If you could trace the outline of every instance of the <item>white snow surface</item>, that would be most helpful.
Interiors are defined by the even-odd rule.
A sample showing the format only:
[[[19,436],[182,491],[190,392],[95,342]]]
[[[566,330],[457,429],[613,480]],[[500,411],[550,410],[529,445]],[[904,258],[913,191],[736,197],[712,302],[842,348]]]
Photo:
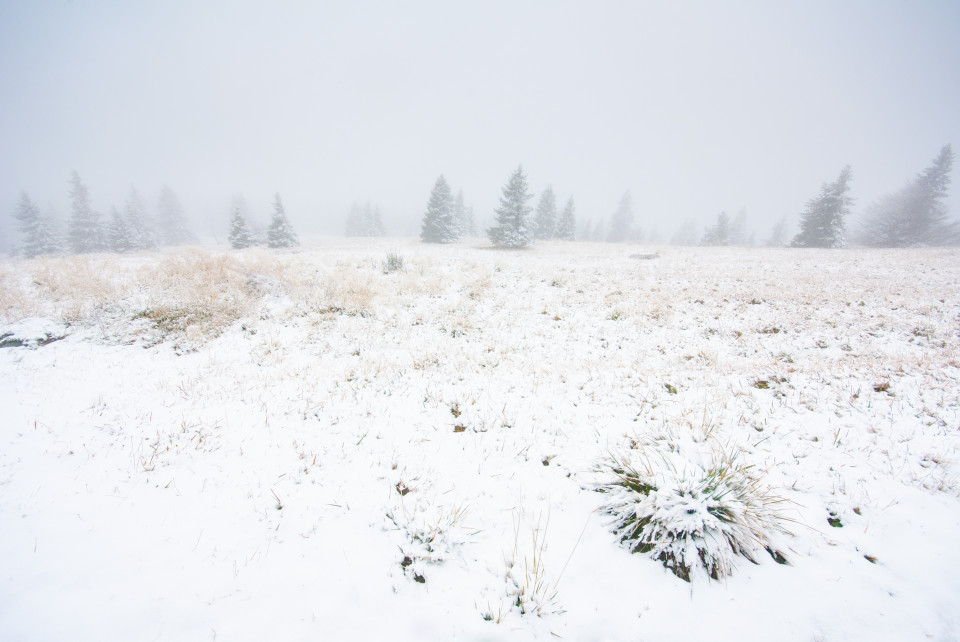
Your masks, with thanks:
[[[477,245],[429,246],[402,239],[320,240],[294,251],[213,251],[6,261],[0,264],[0,334],[63,336],[61,340],[0,350],[0,640],[597,640],[957,640],[960,628],[960,250],[890,251],[691,248],[546,242],[524,251],[497,251]],[[733,559],[733,574],[717,582],[698,575],[689,584],[617,540],[597,489],[604,461],[652,435],[674,435],[694,450],[691,462],[717,448],[737,450],[767,491],[781,498],[786,533],[772,534],[790,564]],[[385,274],[382,264],[390,251],[404,256],[404,269]]]

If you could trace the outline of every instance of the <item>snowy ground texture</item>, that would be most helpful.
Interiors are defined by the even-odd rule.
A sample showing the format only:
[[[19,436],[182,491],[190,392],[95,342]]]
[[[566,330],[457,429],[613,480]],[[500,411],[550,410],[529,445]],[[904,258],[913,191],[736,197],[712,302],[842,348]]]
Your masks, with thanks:
[[[328,241],[285,253],[197,251],[118,257],[100,255],[0,263],[0,639],[7,640],[649,640],[957,640],[960,636],[960,258],[958,250],[822,251],[548,244],[513,253],[469,245],[430,247],[406,240]],[[689,583],[665,569],[662,547],[642,547],[615,531],[618,511],[632,505],[700,538],[729,574],[710,579],[689,539],[674,541],[672,551],[694,561]],[[656,488],[645,496],[618,486],[615,461],[640,468]],[[692,492],[720,465],[741,490],[709,497]],[[741,524],[754,564],[706,531]],[[713,500],[730,502],[731,524],[719,519]],[[765,548],[781,552],[788,564],[778,564]]]

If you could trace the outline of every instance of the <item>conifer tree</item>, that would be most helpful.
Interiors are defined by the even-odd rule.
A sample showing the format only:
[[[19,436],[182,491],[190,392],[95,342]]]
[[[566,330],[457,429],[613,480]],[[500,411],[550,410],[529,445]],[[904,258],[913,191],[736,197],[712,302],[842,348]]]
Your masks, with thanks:
[[[382,219],[379,204],[374,204],[371,211],[369,202],[366,207],[370,211],[369,216],[371,231],[371,236],[375,236],[380,237],[385,236],[385,228]]]
[[[150,250],[157,248],[157,232],[152,221],[147,214],[143,200],[136,188],[131,187],[125,202],[123,213],[128,232],[128,236],[131,250],[136,251]]]
[[[94,211],[90,202],[88,191],[75,170],[71,177],[70,195],[71,199],[71,216],[69,221],[68,240],[70,250],[76,253],[98,252],[106,248],[105,235],[100,219],[100,214]]]
[[[697,245],[700,238],[698,228],[696,222],[692,219],[687,218],[683,221],[680,226],[671,238],[670,242],[674,245],[689,246]]]
[[[131,240],[129,227],[117,208],[113,206],[110,220],[107,227],[107,237],[109,250],[116,253],[120,253],[127,252],[134,248]]]
[[[729,230],[729,245],[746,246],[751,246],[755,243],[752,233],[748,233],[747,222],[747,213],[745,208],[741,208],[736,217],[732,220]]]
[[[955,157],[951,144],[947,144],[942,148],[932,164],[896,193],[885,196],[870,206],[857,240],[871,247],[913,247],[947,245],[960,242],[960,222],[949,219],[945,201],[951,180],[950,175]]]
[[[349,237],[366,237],[383,236],[385,232],[380,213],[379,206],[373,206],[368,202],[362,206],[357,203],[353,204],[346,220],[345,231],[345,235]]]
[[[783,216],[776,224],[772,230],[769,238],[766,242],[765,245],[769,247],[783,247],[786,243],[786,235],[787,221],[786,216]]]
[[[722,212],[718,215],[716,224],[708,228],[705,232],[700,244],[706,246],[726,246],[731,244],[731,226],[729,217],[726,212]]]
[[[548,186],[542,193],[537,206],[534,222],[534,238],[541,240],[553,239],[556,235],[557,222],[556,203],[555,196],[551,186]]]
[[[793,247],[841,248],[846,246],[845,221],[853,201],[848,194],[852,175],[850,165],[842,169],[840,174],[834,182],[823,184],[819,195],[808,202],[805,210],[801,213],[800,230],[791,243]]]
[[[555,237],[564,240],[574,240],[576,233],[576,222],[574,201],[573,197],[570,197],[560,215],[556,230]]]
[[[499,207],[494,210],[497,216],[495,225],[487,230],[488,237],[495,246],[503,248],[524,248],[529,245],[531,238],[528,219],[532,209],[526,203],[533,197],[528,191],[527,180],[521,165],[512,174],[502,189]]]
[[[22,191],[14,216],[17,222],[17,229],[22,236],[20,251],[25,258],[34,258],[46,253],[44,227],[39,210],[25,191]]]
[[[169,186],[164,185],[159,196],[157,211],[161,241],[163,245],[174,246],[195,242],[196,238],[188,227],[183,207],[179,199]]]
[[[230,227],[228,233],[228,239],[233,249],[243,249],[251,247],[255,245],[255,239],[243,215],[241,205],[235,204],[233,213],[230,222]]]
[[[611,216],[610,225],[607,237],[607,240],[611,242],[621,242],[630,239],[636,232],[632,229],[634,217],[632,206],[632,196],[628,190],[622,196],[617,209]]]
[[[465,207],[463,191],[459,189],[453,203],[453,214],[455,223],[460,237],[467,236],[474,236],[476,232],[472,208]]]
[[[460,239],[459,223],[454,216],[454,203],[449,185],[442,174],[436,181],[431,193],[423,219],[420,237],[422,241],[432,243],[451,243],[456,242]]]
[[[274,212],[267,231],[267,241],[268,247],[273,248],[293,247],[299,245],[298,239],[289,223],[284,210],[279,193],[275,194],[274,208]]]

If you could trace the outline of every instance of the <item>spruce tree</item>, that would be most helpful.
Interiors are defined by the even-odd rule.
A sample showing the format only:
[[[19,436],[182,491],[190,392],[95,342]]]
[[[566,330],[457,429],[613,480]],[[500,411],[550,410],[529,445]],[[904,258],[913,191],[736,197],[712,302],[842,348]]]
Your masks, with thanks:
[[[158,243],[157,238],[157,232],[152,221],[147,214],[143,200],[136,188],[131,187],[125,202],[123,213],[128,232],[130,243],[130,250],[139,251],[155,249]]]
[[[120,253],[127,252],[133,249],[133,245],[130,234],[130,228],[116,207],[113,206],[110,221],[107,227],[107,237],[109,250],[116,253]]]
[[[298,239],[289,223],[284,210],[279,193],[275,194],[274,208],[274,212],[267,231],[267,243],[269,248],[276,248],[293,247],[299,245]]]
[[[573,197],[570,197],[560,215],[555,232],[555,238],[566,240],[574,240],[576,235],[576,222],[574,201]]]
[[[494,210],[497,216],[495,225],[487,230],[488,239],[497,247],[506,248],[524,248],[529,245],[531,238],[528,219],[532,209],[526,203],[533,197],[528,191],[527,180],[521,165],[512,174],[502,189],[499,207]]]
[[[784,215],[776,224],[772,230],[770,236],[766,242],[765,245],[769,247],[783,247],[786,243],[787,218]]]
[[[718,215],[716,224],[708,228],[705,232],[700,244],[706,246],[726,246],[731,244],[731,226],[729,217],[726,212],[722,212]]]
[[[442,174],[436,181],[431,193],[423,219],[420,237],[422,241],[432,243],[450,243],[457,242],[460,236],[459,224],[454,215],[454,203],[449,185]]]
[[[230,221],[230,225],[228,233],[228,239],[233,249],[243,249],[251,247],[255,244],[255,239],[249,227],[246,222],[240,205],[236,204]]]
[[[556,235],[557,222],[556,203],[555,196],[551,186],[548,186],[541,195],[536,210],[534,230],[534,238],[541,240],[553,239]]]
[[[848,194],[852,175],[850,165],[844,167],[836,180],[830,183],[824,183],[818,196],[808,202],[805,210],[801,213],[800,230],[791,243],[793,247],[841,248],[846,246],[845,221],[853,200]]]
[[[20,251],[25,258],[34,258],[45,253],[44,227],[39,210],[25,191],[22,191],[14,216],[17,222],[17,229],[22,236]]]
[[[611,216],[610,225],[607,237],[607,240],[611,242],[620,242],[628,240],[635,233],[632,229],[634,217],[632,206],[632,196],[628,190],[622,196],[617,209]]]
[[[729,245],[748,246],[754,245],[754,238],[752,233],[748,233],[747,222],[747,213],[745,208],[742,208],[737,215],[732,221],[730,225],[729,236]]]
[[[367,207],[369,214],[371,236],[381,237],[385,235],[385,228],[382,219],[379,204],[374,204],[371,211],[371,205],[368,202]]]
[[[885,196],[870,206],[858,240],[866,245],[876,247],[912,247],[946,245],[960,242],[960,222],[949,219],[945,201],[951,180],[950,174],[955,156],[951,145],[947,144],[941,150],[932,164],[896,193]]]
[[[459,189],[453,203],[453,217],[460,237],[467,236],[473,236],[476,232],[473,217],[472,208],[465,207],[463,191]]]
[[[353,204],[346,220],[345,233],[346,237],[368,237],[383,236],[385,232],[380,213],[379,206],[374,206],[368,202],[362,206],[357,203]]]
[[[157,212],[158,216],[158,222],[162,245],[173,246],[195,242],[196,238],[189,229],[182,204],[177,196],[169,186],[164,185],[159,196]]]
[[[689,246],[697,245],[700,238],[697,223],[692,219],[685,219],[671,238],[670,242],[674,245]]]
[[[355,237],[366,236],[362,210],[359,204],[353,202],[345,224],[345,236],[350,237]]]
[[[104,231],[100,219],[100,214],[94,211],[91,205],[87,188],[81,180],[78,174],[75,170],[71,177],[70,195],[71,199],[71,214],[68,230],[68,242],[70,250],[75,253],[81,253],[96,252],[105,249],[106,244]]]

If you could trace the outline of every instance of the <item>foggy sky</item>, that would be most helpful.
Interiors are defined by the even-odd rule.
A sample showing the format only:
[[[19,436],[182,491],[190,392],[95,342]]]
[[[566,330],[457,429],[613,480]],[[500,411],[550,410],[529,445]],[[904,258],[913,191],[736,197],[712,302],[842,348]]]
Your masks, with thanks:
[[[745,207],[761,241],[779,217],[789,215],[793,232],[803,204],[848,163],[853,166],[854,213],[923,170],[946,142],[960,145],[960,2],[932,2],[320,2],[5,0],[0,7],[0,222],[8,239],[19,190],[66,220],[70,172],[79,171],[99,212],[121,205],[133,185],[153,207],[162,184],[171,185],[204,236],[215,230],[224,238],[232,195],[242,193],[254,212],[267,219],[273,192],[281,192],[292,224],[301,233],[339,234],[352,201],[379,203],[390,234],[416,234],[433,183],[441,172],[474,208],[479,223],[488,223],[508,174],[522,162],[536,193],[552,184],[561,205],[570,194],[576,197],[578,220],[608,216],[629,188],[639,223],[667,239],[685,218],[711,223],[722,209],[732,214]],[[960,168],[954,168],[950,214],[958,216]]]

